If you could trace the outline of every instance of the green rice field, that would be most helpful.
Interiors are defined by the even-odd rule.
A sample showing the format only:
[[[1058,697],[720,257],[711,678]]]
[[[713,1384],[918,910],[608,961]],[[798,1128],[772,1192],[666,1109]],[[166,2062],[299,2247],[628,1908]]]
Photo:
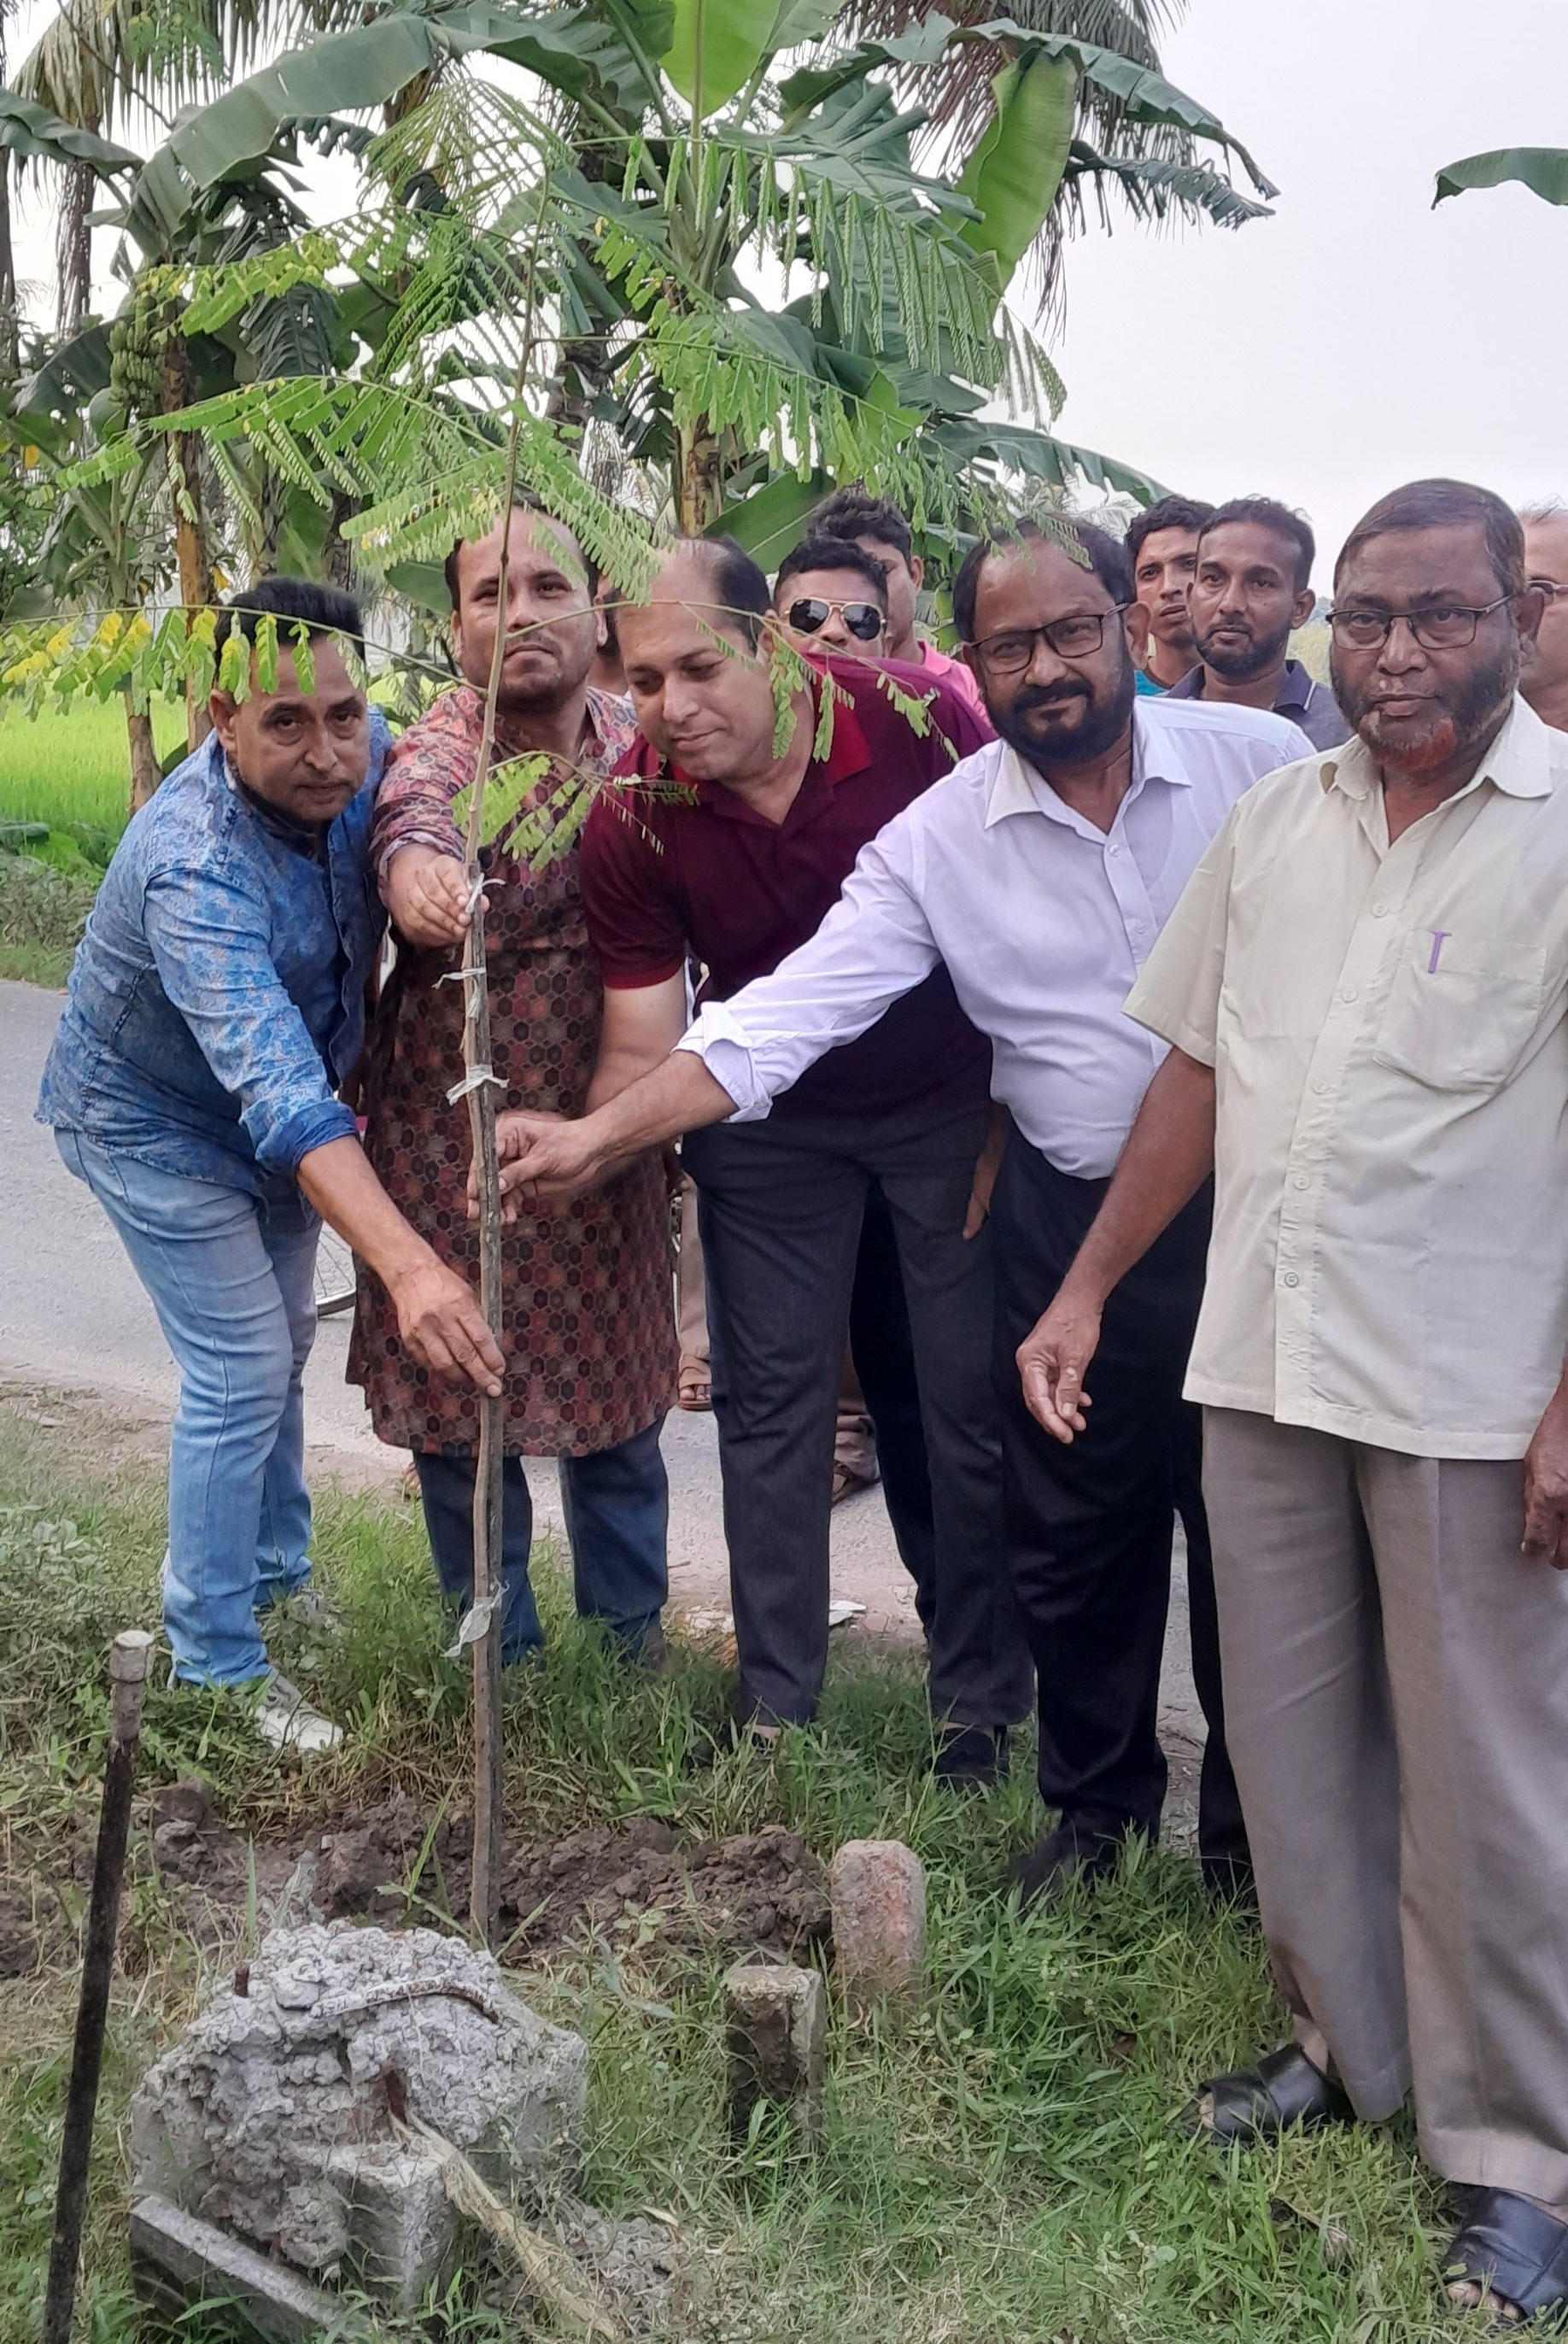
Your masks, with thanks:
[[[0,712],[0,825],[45,823],[50,831],[48,842],[29,842],[31,853],[62,869],[73,869],[82,861],[102,869],[126,821],[129,787],[128,756],[123,705],[117,697],[106,704],[80,701],[68,710],[48,709],[35,718],[12,709]],[[172,703],[154,710],[155,735],[160,754],[176,745],[184,734],[184,710]]]

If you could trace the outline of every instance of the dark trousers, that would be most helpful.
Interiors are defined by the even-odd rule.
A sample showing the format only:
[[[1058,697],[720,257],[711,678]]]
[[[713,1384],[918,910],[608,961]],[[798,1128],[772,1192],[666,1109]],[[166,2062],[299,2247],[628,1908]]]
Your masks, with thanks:
[[[561,1456],[558,1469],[579,1616],[600,1619],[630,1649],[639,1652],[658,1622],[667,1594],[668,1480],[660,1448],[661,1417],[649,1429],[616,1446],[581,1457]],[[418,1452],[414,1453],[427,1528],[443,1592],[466,1608],[473,1594],[473,1505],[477,1463],[473,1453]],[[511,1455],[503,1460],[502,1582],[502,1653],[508,1664],[542,1644],[543,1637],[528,1571],[534,1524],[531,1497],[521,1460]]]
[[[907,1306],[932,1497],[933,1531],[929,1601],[930,1698],[938,1719],[983,1726],[1016,1722],[1030,1702],[1030,1668],[1013,1615],[1002,1544],[1000,1450],[990,1379],[992,1301],[990,1230],[966,1244],[961,1227],[988,1118],[983,1109],[944,1117],[789,1119],[710,1128],[688,1136],[683,1158],[697,1185],[715,1343],[712,1366],[744,1715],[800,1723],[813,1714],[826,1665],[831,1455],[839,1372],[868,1192],[875,1182],[885,1199]]]
[[[1201,1494],[1201,1415],[1180,1395],[1202,1291],[1212,1198],[1206,1187],[1115,1289],[1104,1310],[1100,1346],[1086,1379],[1088,1429],[1068,1448],[1054,1441],[1025,1407],[1014,1352],[1053,1298],[1110,1185],[1060,1174],[1014,1131],[1004,1157],[992,1208],[997,1263],[996,1366],[1002,1429],[1005,1514],[1016,1601],[1034,1660],[1039,1692],[1040,1795],[1084,1831],[1157,1833],[1168,1772],[1155,1728],[1176,1513],[1186,1533],[1193,1678],[1209,1732],[1200,1791],[1199,1854],[1216,1885],[1247,1860],[1244,1827],[1225,1742],[1210,1536]]]
[[[880,1187],[874,1183],[868,1192],[852,1284],[849,1314],[849,1349],[873,1429],[883,1497],[901,1561],[913,1581],[918,1616],[929,1640],[933,1612],[936,1566],[934,1506],[910,1323],[891,1213]]]

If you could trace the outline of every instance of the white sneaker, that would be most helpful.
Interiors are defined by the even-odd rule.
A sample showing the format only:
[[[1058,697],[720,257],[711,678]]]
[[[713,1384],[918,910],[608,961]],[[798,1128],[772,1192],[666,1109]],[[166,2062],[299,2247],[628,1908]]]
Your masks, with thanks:
[[[280,1674],[273,1672],[253,1714],[257,1732],[269,1745],[281,1752],[292,1751],[302,1756],[321,1754],[338,1747],[343,1738],[340,1727],[312,1707],[296,1686]]]

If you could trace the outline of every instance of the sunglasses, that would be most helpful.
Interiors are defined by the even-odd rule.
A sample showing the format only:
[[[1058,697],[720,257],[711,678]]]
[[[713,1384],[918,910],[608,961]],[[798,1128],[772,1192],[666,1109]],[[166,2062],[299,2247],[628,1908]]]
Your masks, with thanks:
[[[870,642],[882,631],[885,619],[880,609],[864,601],[834,601],[819,598],[808,598],[797,601],[789,606],[786,616],[790,629],[807,636],[818,632],[834,613],[841,614],[846,630],[860,642]]]

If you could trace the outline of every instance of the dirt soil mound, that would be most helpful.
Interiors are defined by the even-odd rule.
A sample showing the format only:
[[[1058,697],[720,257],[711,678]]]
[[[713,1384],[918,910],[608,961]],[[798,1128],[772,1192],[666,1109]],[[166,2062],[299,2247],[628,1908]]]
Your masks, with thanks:
[[[827,1872],[800,1838],[782,1826],[722,1839],[682,1843],[669,1824],[647,1817],[579,1830],[559,1839],[510,1843],[502,1876],[501,1910],[515,1953],[544,1953],[593,1930],[639,1936],[647,1945],[718,1956],[767,1950],[797,1958],[829,1938],[830,1910]],[[430,1832],[429,1818],[412,1799],[395,1799],[347,1818],[322,1837],[311,1902],[327,1917],[395,1917],[414,1896],[457,1910],[465,1888],[470,1843],[467,1818],[452,1818]]]

